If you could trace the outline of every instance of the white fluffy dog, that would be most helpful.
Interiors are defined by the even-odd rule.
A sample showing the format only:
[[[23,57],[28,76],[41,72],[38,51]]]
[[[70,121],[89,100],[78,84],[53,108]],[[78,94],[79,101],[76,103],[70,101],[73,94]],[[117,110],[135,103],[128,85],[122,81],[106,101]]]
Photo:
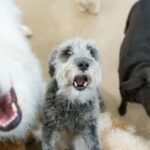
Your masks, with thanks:
[[[40,68],[37,60],[31,50],[31,48],[24,35],[23,30],[21,28],[20,12],[19,11],[14,4],[12,0],[0,0],[0,139],[24,139],[29,131],[36,121],[37,112],[38,108],[42,102],[43,97],[44,93],[44,86],[43,82]]]
[[[77,0],[77,1],[79,5],[79,9],[84,12],[87,11],[92,14],[98,14],[100,10],[100,0]]]
[[[102,112],[104,113],[100,113],[99,128],[99,135],[101,142],[102,140],[102,145],[104,150],[150,150],[150,141],[143,138],[137,134],[135,129],[133,128],[135,127],[130,126],[111,116],[112,115],[108,112]],[[84,139],[78,138],[75,142],[75,150],[87,150],[87,149],[83,140]]]

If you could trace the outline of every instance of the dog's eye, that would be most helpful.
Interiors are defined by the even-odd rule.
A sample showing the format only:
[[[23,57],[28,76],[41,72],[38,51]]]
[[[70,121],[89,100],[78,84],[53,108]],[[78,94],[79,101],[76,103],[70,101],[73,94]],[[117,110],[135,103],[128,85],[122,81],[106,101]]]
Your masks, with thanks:
[[[62,51],[60,58],[62,58],[63,61],[67,61],[69,57],[73,55],[73,51],[72,51],[71,47],[67,47],[66,49]]]
[[[96,60],[98,59],[97,56],[98,58],[97,50],[91,46],[88,45],[87,48],[90,52],[91,56]]]
[[[66,51],[65,49],[63,53],[64,55],[65,56],[69,57],[73,54],[72,50],[68,49]]]

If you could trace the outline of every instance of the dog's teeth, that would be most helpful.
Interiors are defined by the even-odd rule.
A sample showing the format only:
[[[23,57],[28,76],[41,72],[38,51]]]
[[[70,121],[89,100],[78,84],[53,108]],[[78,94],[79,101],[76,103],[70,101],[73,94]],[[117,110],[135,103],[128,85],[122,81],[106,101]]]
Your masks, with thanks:
[[[13,116],[11,120],[12,121],[17,117]]]
[[[87,86],[87,82],[85,82],[84,85],[84,87]]]
[[[15,121],[16,116],[17,118],[17,112],[10,120],[2,125],[4,127],[8,126],[8,124],[10,124],[14,119]]]
[[[17,116],[17,113],[15,113],[14,118],[18,117]]]
[[[4,127],[6,127],[6,123],[5,123],[1,125]]]
[[[7,125],[12,121],[9,121],[5,124]]]
[[[12,102],[11,106],[14,112],[17,112],[17,108],[14,102],[13,104]]]
[[[9,121],[5,123],[6,126],[11,122]]]
[[[74,84],[77,88],[77,83],[75,82],[74,83]]]

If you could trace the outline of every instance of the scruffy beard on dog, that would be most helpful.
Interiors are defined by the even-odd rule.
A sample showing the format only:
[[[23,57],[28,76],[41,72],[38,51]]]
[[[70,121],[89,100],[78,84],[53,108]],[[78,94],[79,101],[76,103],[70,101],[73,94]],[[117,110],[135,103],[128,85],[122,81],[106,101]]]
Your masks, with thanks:
[[[37,113],[42,101],[44,93],[44,86],[42,78],[41,71],[39,64],[32,52],[29,44],[25,36],[29,35],[28,33],[24,33],[24,30],[27,31],[26,29],[22,29],[22,25],[20,15],[20,11],[16,7],[12,0],[1,0],[0,3],[0,63],[0,140],[7,140],[5,139],[14,140],[19,140],[24,139],[36,122],[37,118]]]
[[[53,51],[50,57],[49,66],[49,71],[52,78],[52,81],[48,89],[46,96],[46,100],[44,105],[43,114],[43,133],[42,144],[43,150],[56,150],[56,144],[59,140],[63,131],[66,131],[74,135],[78,135],[82,136],[89,150],[101,150],[101,145],[99,141],[97,130],[97,125],[100,108],[101,99],[100,98],[99,87],[101,80],[101,69],[100,69],[98,52],[93,41],[83,40],[78,38],[78,39],[69,40],[63,43],[57,48]]]

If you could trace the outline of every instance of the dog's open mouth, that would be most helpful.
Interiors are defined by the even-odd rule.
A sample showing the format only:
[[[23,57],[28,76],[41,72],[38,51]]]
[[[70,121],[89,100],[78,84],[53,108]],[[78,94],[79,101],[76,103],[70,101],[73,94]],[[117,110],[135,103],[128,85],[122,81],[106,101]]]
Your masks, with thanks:
[[[83,90],[89,85],[90,81],[91,80],[87,77],[89,76],[83,75],[79,75],[75,77],[73,82],[73,86],[78,90]]]
[[[5,131],[9,131],[15,128],[20,123],[22,118],[22,114],[20,109],[17,103],[17,97],[15,92],[13,88],[11,88],[11,90],[5,95],[1,97],[0,98],[0,130]]]

